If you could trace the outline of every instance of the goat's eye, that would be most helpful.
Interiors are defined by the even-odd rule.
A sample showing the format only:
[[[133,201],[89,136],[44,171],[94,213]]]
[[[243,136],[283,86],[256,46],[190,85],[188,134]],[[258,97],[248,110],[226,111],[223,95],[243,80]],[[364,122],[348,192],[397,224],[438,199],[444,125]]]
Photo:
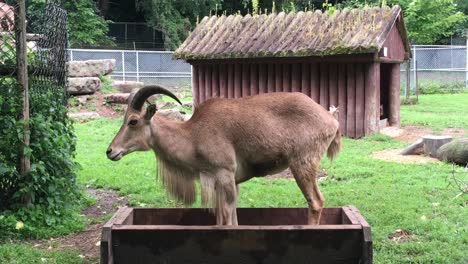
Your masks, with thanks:
[[[130,126],[135,126],[138,122],[138,120],[134,119],[133,119],[129,121],[128,124]]]

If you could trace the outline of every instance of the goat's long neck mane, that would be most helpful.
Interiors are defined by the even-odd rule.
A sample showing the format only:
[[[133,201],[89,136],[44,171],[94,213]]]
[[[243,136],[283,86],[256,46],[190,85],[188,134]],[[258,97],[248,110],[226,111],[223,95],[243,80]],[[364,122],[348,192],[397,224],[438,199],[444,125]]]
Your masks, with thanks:
[[[173,122],[164,118],[157,118],[154,124],[152,134],[155,135],[153,143],[157,160],[157,177],[163,184],[168,192],[180,201],[186,204],[192,204],[195,200],[196,193],[195,186],[196,172],[187,164],[181,161],[188,160],[186,155],[190,155],[191,149],[191,141],[187,138],[186,131],[180,128],[181,124]]]

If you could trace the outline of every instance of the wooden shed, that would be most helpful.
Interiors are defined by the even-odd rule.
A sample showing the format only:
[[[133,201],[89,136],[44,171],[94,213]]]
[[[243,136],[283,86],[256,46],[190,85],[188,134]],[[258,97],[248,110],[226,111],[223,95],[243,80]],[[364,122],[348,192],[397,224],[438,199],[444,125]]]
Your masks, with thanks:
[[[193,66],[192,85],[195,106],[212,97],[236,98],[271,92],[303,92],[327,109],[332,105],[339,107],[339,118],[342,134],[352,138],[358,138],[378,132],[383,125],[400,126],[400,64],[411,57],[410,48],[400,6],[392,7],[356,9],[322,13],[319,9],[315,12],[277,13],[266,15],[238,15],[205,17],[197,26],[192,33],[176,51],[173,57],[184,59]]]

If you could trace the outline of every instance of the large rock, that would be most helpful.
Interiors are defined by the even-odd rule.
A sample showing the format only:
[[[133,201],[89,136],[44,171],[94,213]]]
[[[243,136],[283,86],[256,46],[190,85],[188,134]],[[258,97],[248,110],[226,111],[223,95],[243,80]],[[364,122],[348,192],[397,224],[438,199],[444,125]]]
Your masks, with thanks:
[[[438,159],[454,163],[465,166],[468,164],[468,138],[464,138],[456,140],[455,140],[443,145],[438,149],[437,153]]]
[[[104,96],[104,100],[108,103],[115,104],[127,104],[128,101],[127,101],[130,95],[130,93],[115,93],[113,94],[109,94]]]
[[[72,61],[68,62],[68,69],[69,77],[99,77],[110,74],[115,67],[116,59],[106,59],[104,60],[98,60],[76,61]]]
[[[112,84],[112,86],[122,93],[131,93],[134,89],[138,89],[144,87],[144,83],[143,82],[125,81],[114,81]]]
[[[183,114],[178,110],[176,109],[162,109],[164,110],[159,110],[155,113],[163,116],[176,121],[186,121]]]
[[[101,85],[101,80],[97,77],[85,77],[81,78],[69,78],[68,81],[68,85],[67,90],[70,95],[81,95],[92,94],[99,90]]]

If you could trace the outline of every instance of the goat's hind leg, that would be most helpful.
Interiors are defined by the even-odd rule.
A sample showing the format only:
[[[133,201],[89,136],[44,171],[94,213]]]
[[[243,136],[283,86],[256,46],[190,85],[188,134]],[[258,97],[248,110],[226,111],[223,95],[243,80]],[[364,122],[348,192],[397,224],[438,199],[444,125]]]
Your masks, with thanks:
[[[217,225],[237,225],[237,216],[236,212],[237,200],[237,187],[235,183],[234,174],[226,170],[220,170],[216,175],[215,190],[216,194],[216,206],[215,211],[216,213]]]
[[[302,160],[291,164],[290,168],[298,185],[305,197],[307,201],[309,209],[308,216],[308,224],[313,225],[319,225],[323,206],[325,200],[319,189],[316,177],[318,170],[318,162],[310,162],[306,160]]]

